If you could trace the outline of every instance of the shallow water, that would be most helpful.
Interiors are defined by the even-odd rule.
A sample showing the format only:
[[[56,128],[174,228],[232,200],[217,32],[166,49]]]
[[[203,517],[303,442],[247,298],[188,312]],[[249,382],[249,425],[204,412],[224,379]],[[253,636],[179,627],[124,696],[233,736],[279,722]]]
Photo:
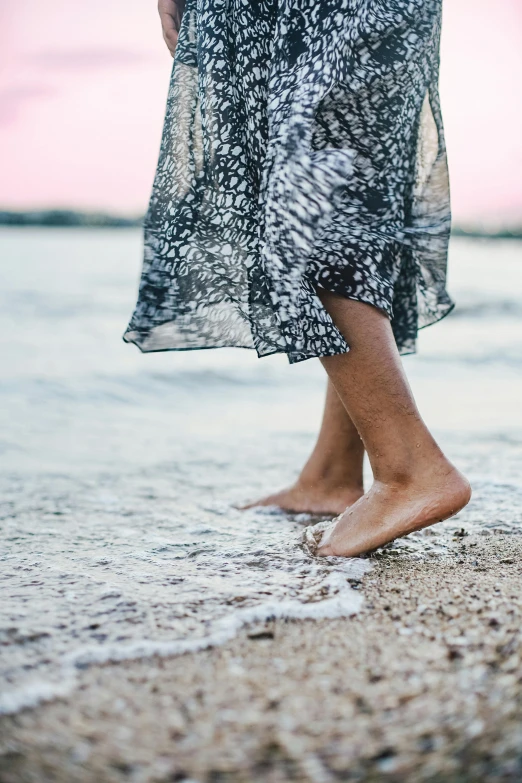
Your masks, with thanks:
[[[140,261],[140,233],[132,230],[3,230],[0,234],[1,274],[0,343],[2,354],[0,461],[2,548],[0,626],[0,664],[4,681],[0,710],[13,711],[74,686],[75,670],[90,663],[153,654],[171,654],[223,642],[244,625],[271,617],[346,616],[358,611],[362,598],[358,583],[372,560],[312,559],[298,545],[300,531],[311,519],[262,510],[238,512],[233,504],[289,483],[309,451],[320,420],[324,379],[317,361],[290,367],[282,356],[259,360],[250,352],[239,350],[144,355],[120,340],[134,301]],[[454,241],[449,288],[458,304],[454,314],[421,334],[419,355],[404,361],[424,416],[455,463],[471,477],[475,493],[470,506],[452,520],[387,547],[377,557],[443,557],[455,533],[499,529],[513,533],[522,531],[522,246],[516,242]]]

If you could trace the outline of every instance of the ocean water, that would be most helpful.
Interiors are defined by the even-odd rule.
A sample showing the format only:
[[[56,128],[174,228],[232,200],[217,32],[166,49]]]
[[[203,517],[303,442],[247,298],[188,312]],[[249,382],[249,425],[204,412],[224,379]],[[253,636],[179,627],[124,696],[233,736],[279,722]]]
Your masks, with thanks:
[[[141,256],[141,232],[133,230],[4,229],[0,231],[0,354],[0,487],[1,495],[0,712],[13,712],[74,688],[78,671],[91,664],[149,655],[172,655],[223,643],[245,625],[254,626],[271,617],[303,618],[351,616],[365,600],[359,583],[375,559],[313,559],[298,546],[302,526],[314,520],[269,509],[239,512],[233,505],[291,483],[311,448],[320,420],[325,379],[317,360],[290,367],[283,356],[259,359],[251,352],[233,349],[144,355],[120,340],[135,301]],[[404,361],[423,415],[452,459],[471,479],[475,492],[470,506],[453,519],[384,548],[376,557],[428,558],[443,557],[456,531],[480,530],[485,536],[495,529],[518,535],[522,530],[522,242],[453,240],[448,284],[458,307],[446,320],[420,333],[419,354]]]

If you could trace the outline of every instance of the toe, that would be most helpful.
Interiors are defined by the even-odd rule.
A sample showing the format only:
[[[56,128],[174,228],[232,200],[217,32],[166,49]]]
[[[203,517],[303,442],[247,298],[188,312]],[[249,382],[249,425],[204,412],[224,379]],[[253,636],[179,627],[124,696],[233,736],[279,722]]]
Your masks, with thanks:
[[[327,556],[331,556],[335,555],[331,542],[332,535],[335,525],[330,524],[327,528],[323,530],[322,535],[318,538],[318,542],[316,554],[322,557]]]
[[[335,556],[335,552],[333,551],[331,546],[327,543],[326,545],[318,547],[317,551],[316,552],[316,556],[321,557]]]
[[[315,556],[319,554],[319,548],[322,547],[324,537],[329,534],[329,531],[332,526],[331,522],[320,522],[315,525],[306,527],[302,534],[301,540],[304,548],[310,555]]]

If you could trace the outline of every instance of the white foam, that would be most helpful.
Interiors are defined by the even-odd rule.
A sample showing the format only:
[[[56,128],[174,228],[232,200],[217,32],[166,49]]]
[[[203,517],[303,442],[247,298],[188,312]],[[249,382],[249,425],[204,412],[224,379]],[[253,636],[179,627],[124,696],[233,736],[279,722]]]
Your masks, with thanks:
[[[215,622],[211,633],[199,638],[168,641],[156,641],[148,639],[137,640],[126,644],[109,644],[101,646],[86,646],[70,653],[64,658],[64,662],[79,668],[150,657],[170,657],[197,652],[224,644],[234,638],[242,628],[257,623],[275,619],[291,620],[322,619],[338,619],[352,616],[360,610],[363,600],[362,596],[350,588],[345,588],[337,595],[326,600],[309,603],[290,601],[275,603],[268,602],[252,607],[238,610]]]
[[[23,687],[10,691],[6,691],[0,694],[0,715],[10,715],[15,714],[25,709],[30,709],[38,706],[43,703],[66,697],[75,689],[77,682],[74,673],[70,673],[67,677],[59,682],[46,681],[42,680],[34,681],[28,683]]]
[[[67,696],[74,690],[78,681],[78,670],[92,666],[155,657],[171,657],[198,652],[220,646],[232,640],[243,627],[271,620],[303,620],[340,619],[355,615],[362,607],[363,597],[346,584],[346,573],[332,572],[322,583],[323,588],[338,591],[333,597],[306,603],[295,600],[276,602],[265,602],[256,606],[237,610],[212,623],[211,632],[203,637],[163,641],[148,639],[140,639],[124,644],[105,644],[98,646],[84,646],[63,656],[61,662],[62,677],[60,682],[38,681],[30,683],[19,689],[0,695],[0,714],[14,714],[24,709],[34,708],[43,703]],[[357,570],[359,574],[367,572],[372,566],[366,561],[358,561],[362,564]]]

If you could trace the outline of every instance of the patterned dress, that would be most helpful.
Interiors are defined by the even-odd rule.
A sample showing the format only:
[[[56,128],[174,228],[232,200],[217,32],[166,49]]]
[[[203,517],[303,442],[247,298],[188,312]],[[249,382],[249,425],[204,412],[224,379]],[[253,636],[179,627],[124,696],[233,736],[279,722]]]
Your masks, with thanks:
[[[124,338],[144,351],[201,349],[228,346],[255,348],[259,356],[285,352],[290,362],[345,352],[350,348],[316,295],[318,287],[373,305],[388,314],[400,352],[414,352],[417,330],[444,317],[453,307],[445,288],[450,212],[446,156],[438,92],[439,47],[442,0],[187,0],[173,67],[159,161],[145,224],[145,255],[138,302]]]

